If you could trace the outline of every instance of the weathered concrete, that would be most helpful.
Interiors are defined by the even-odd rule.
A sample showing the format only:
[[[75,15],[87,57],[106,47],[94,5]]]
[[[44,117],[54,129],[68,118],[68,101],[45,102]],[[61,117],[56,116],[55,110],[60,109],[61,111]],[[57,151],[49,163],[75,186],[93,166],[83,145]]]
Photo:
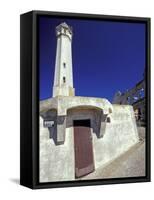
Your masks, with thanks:
[[[62,145],[55,145],[53,138],[50,138],[50,133],[48,129],[43,127],[43,120],[41,116],[40,119],[40,137],[39,150],[40,148],[39,154],[40,160],[40,164],[39,169],[40,167],[40,172],[39,181],[42,182],[60,181],[64,181],[73,180],[74,178],[74,152],[73,135],[70,129],[66,130],[66,139],[64,144]]]
[[[95,159],[95,167],[97,168],[104,165],[117,157],[126,151],[132,146],[139,141],[138,133],[137,131],[136,124],[133,111],[132,106],[120,106],[116,105],[114,106],[113,107],[113,112],[114,113],[110,114],[111,120],[111,122],[110,123],[106,123],[106,127],[104,137],[100,139],[97,139],[94,134],[93,141]]]
[[[80,119],[90,119],[91,123],[91,129],[93,145],[94,161],[96,171],[100,167],[105,167],[107,163],[111,162],[129,149],[135,144],[139,141],[134,114],[132,106],[128,106],[112,105],[112,112],[108,113],[108,121],[105,114],[103,114],[102,110],[97,107],[76,107],[68,106],[67,114],[66,119],[64,124],[62,129],[60,126],[60,133],[65,132],[65,141],[59,145],[53,140],[56,138],[54,130],[49,130],[43,127],[43,119],[44,118],[40,117],[40,182],[51,181],[74,180],[75,176],[74,148],[73,129],[73,120]],[[41,116],[44,112],[43,117],[55,116],[49,113],[51,111],[45,112],[41,108]],[[46,111],[45,105],[45,101],[42,104]],[[47,100],[47,106],[49,103]],[[101,133],[102,137],[99,137]]]
[[[131,148],[116,159],[109,163],[104,167],[100,167],[92,173],[77,180],[97,179],[110,178],[134,177],[145,176],[146,172],[145,165],[145,141],[140,141],[140,142],[131,147]]]
[[[96,125],[93,128],[98,129],[97,132],[99,136],[97,137],[103,137],[104,132],[103,130],[105,129],[106,125],[105,121],[108,114],[112,113],[112,106],[111,104],[108,100],[99,98],[80,97],[76,96],[77,97],[57,97],[50,99],[46,101],[42,101],[40,104],[40,113],[44,120],[49,119],[51,115],[51,120],[53,120],[56,127],[55,129],[56,133],[57,144],[63,144],[65,141],[65,132],[66,124],[65,126],[67,113],[70,109],[79,108],[85,108],[94,109],[94,108],[101,111],[97,117],[98,113],[95,116],[95,121]],[[54,109],[54,114],[48,114],[53,111]],[[56,111],[56,116],[55,113],[55,109]],[[102,129],[102,131],[99,130]]]
[[[145,110],[146,106],[145,89],[145,76],[142,80],[135,85],[132,89],[128,90],[127,91],[122,93],[119,91],[116,93],[113,99],[113,102],[111,103],[115,104],[132,105],[134,109],[135,114],[137,122],[142,124],[145,125],[146,119],[145,113],[147,112]]]
[[[145,127],[137,127],[140,140],[144,140],[146,137],[145,133],[146,134],[145,128],[146,129]]]
[[[103,98],[85,97],[78,96],[70,97],[63,96],[60,96],[56,97],[42,101],[40,103],[40,113],[43,113],[49,110],[50,109],[55,109],[57,110],[57,114],[58,116],[62,116],[67,115],[67,110],[73,108],[81,106],[91,107],[95,107],[102,110],[104,114],[108,114],[112,112],[112,105],[107,99]]]
[[[53,93],[53,97],[60,96],[74,96],[75,94],[75,90],[73,87],[72,65],[72,35],[73,35],[71,27],[66,24],[67,23],[63,23],[56,27],[57,45],[56,56],[55,69],[54,80]]]

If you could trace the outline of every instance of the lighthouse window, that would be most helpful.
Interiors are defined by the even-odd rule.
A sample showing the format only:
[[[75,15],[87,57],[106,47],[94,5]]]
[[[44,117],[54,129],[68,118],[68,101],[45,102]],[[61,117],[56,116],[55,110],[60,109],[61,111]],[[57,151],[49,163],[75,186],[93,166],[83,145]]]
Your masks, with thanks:
[[[67,82],[66,81],[66,77],[63,77],[63,83]]]
[[[66,63],[63,63],[64,68],[66,68]]]

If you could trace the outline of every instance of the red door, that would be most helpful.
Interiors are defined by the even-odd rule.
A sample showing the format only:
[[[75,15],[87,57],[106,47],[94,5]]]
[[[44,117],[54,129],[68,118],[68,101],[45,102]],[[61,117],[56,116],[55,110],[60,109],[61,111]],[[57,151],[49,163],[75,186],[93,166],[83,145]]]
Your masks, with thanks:
[[[75,175],[76,177],[80,177],[88,174],[94,171],[93,151],[92,146],[92,139],[90,127],[90,120],[75,120],[74,123],[74,139],[75,157]]]

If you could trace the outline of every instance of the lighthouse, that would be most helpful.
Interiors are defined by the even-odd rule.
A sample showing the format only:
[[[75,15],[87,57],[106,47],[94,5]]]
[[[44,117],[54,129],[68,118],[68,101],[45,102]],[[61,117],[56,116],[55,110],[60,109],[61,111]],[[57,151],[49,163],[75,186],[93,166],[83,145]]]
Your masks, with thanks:
[[[56,27],[56,31],[57,43],[56,53],[55,70],[54,77],[53,96],[52,94],[53,97],[62,96],[74,96],[75,94],[75,92],[73,86],[73,81],[72,62],[72,37],[73,35],[72,28],[69,26],[64,22],[62,23]]]
[[[75,90],[73,85],[72,56],[72,37],[73,35],[72,28],[64,22],[60,24],[56,27],[56,37],[57,41],[56,54],[54,80],[53,89],[53,93],[51,98],[40,101],[40,110],[39,147],[39,182],[66,181],[71,181],[94,172],[96,170],[105,166],[128,150],[139,141],[135,118],[133,108],[131,105],[112,105],[108,100],[104,98],[80,96],[75,96]],[[101,93],[103,90],[103,86],[99,87]],[[95,77],[91,80],[95,82]]]

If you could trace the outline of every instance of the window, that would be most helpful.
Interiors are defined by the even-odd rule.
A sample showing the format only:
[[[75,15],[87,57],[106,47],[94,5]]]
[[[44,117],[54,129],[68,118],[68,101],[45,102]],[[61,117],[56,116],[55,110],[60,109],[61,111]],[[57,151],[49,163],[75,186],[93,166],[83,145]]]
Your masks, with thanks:
[[[108,123],[112,122],[111,121],[110,117],[107,117],[106,122]]]
[[[140,98],[144,98],[145,94],[143,93],[145,93],[143,88],[139,90],[139,94]]]
[[[63,66],[65,69],[66,67],[66,63],[64,61]]]
[[[127,103],[130,104],[131,104],[131,99],[129,95],[127,98]]]
[[[63,77],[63,83],[66,83],[66,77]]]

